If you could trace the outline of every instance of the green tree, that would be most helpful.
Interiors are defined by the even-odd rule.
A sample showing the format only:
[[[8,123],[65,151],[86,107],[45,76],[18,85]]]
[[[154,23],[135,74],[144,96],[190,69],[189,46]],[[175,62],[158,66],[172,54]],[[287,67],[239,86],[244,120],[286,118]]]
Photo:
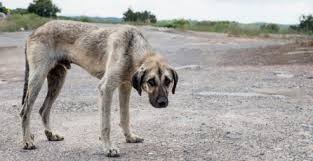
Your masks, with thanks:
[[[313,16],[311,15],[306,15],[308,16],[302,15],[300,18],[300,22],[299,26],[298,26],[300,30],[307,32],[313,32]]]
[[[127,22],[130,21],[134,22],[135,21],[137,20],[136,16],[137,17],[135,13],[134,13],[132,9],[128,8],[128,10],[127,11],[123,13],[123,20]]]
[[[32,2],[28,7],[28,12],[37,14],[38,15],[44,17],[56,17],[56,13],[59,13],[61,10],[54,4],[53,4],[51,0],[33,0],[33,4]]]
[[[146,11],[146,10],[142,12],[135,12],[131,9],[129,7],[127,11],[123,13],[123,20],[127,22],[137,22],[152,23],[156,23],[157,21],[156,16],[151,13],[150,11]]]
[[[3,6],[1,2],[0,3],[0,12],[7,14],[8,14],[9,10],[5,7]]]
[[[300,32],[313,33],[313,18],[312,14],[308,14],[310,15],[302,15],[299,19],[300,22],[299,25],[291,25],[289,28],[290,30]]]

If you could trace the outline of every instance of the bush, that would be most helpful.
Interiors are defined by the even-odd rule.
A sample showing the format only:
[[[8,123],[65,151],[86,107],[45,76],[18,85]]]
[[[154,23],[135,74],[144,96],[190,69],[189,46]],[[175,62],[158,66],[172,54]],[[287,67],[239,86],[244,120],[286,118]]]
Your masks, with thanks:
[[[15,14],[10,16],[5,20],[4,21],[0,21],[0,31],[7,32],[11,32],[25,30],[31,30],[36,28],[42,25],[50,20],[51,19],[41,17],[35,14],[27,14],[23,15],[19,14]]]
[[[53,4],[51,0],[33,0],[33,4],[32,2],[28,7],[28,12],[37,14],[38,15],[44,17],[56,17],[56,13],[60,12],[61,11],[57,6]]]
[[[278,33],[280,29],[280,27],[278,25],[274,24],[263,24],[260,26],[260,30],[263,32],[268,33]]]
[[[83,22],[92,22],[91,18],[90,18],[86,16],[80,16],[80,18],[79,16],[77,20]]]
[[[164,21],[160,21],[157,25],[157,26],[162,27],[173,28],[184,29],[188,29],[190,26],[190,21],[183,19],[174,19],[176,20]]]
[[[238,27],[238,23],[234,22],[226,21],[199,21],[201,22],[197,22],[192,25],[191,28],[193,30],[213,32],[224,32],[222,33],[228,32],[231,28]]]

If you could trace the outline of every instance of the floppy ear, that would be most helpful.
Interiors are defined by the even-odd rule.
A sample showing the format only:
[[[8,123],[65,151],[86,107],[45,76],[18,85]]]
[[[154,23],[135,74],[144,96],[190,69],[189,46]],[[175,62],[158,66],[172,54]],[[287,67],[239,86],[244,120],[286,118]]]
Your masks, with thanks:
[[[143,79],[145,75],[146,71],[137,71],[137,73],[136,71],[132,77],[132,85],[137,91],[140,96],[141,96],[142,91],[142,87],[141,87],[143,83]]]
[[[174,69],[170,68],[171,73],[174,81],[174,84],[172,89],[172,93],[175,94],[176,86],[178,81],[178,77],[177,73]]]

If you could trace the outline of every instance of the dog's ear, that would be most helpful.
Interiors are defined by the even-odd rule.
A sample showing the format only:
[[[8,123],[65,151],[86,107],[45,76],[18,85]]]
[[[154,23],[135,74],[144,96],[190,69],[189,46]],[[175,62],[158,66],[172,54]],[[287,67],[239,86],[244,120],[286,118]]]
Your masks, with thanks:
[[[174,84],[172,89],[172,93],[175,94],[176,86],[178,82],[178,75],[176,71],[174,69],[170,68],[170,71],[172,75],[173,81],[174,79]]]
[[[142,87],[143,81],[146,71],[137,71],[137,73],[136,71],[132,77],[132,85],[137,91],[140,96],[141,96],[142,91]]]

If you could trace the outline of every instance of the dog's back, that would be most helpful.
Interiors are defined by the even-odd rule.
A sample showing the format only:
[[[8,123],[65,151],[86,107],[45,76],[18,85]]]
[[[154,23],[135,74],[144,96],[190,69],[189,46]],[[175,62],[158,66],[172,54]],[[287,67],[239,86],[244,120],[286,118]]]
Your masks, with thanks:
[[[72,44],[79,38],[83,35],[94,30],[98,29],[100,28],[95,25],[94,25],[86,23],[71,21],[58,20],[54,20],[47,23],[37,29],[30,35],[29,40],[44,41],[42,42],[52,41],[56,41],[59,43],[64,42],[62,43],[67,43]],[[47,37],[49,38],[47,41]]]

